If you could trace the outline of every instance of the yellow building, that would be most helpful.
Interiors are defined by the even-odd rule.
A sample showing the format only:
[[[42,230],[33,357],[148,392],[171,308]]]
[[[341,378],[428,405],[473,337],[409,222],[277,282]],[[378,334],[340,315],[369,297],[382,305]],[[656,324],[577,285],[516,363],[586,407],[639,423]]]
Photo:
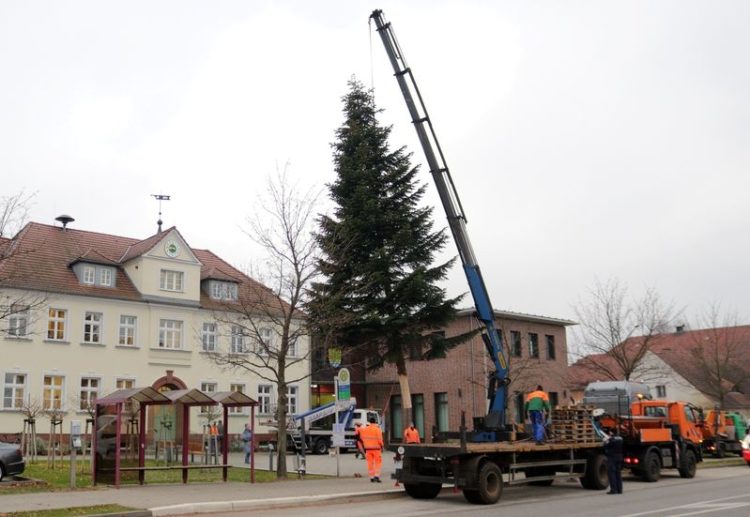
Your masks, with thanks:
[[[150,386],[160,390],[196,388],[205,392],[241,391],[258,401],[258,422],[263,422],[275,410],[276,385],[245,369],[218,368],[213,357],[230,355],[254,363],[274,362],[273,351],[279,340],[279,328],[270,315],[281,306],[271,291],[209,251],[191,248],[175,227],[141,240],[68,228],[72,218],[61,216],[62,227],[29,222],[13,239],[0,239],[0,379],[3,383],[0,404],[0,435],[18,433],[23,429],[24,405],[38,403],[44,410],[59,409],[64,413],[65,433],[70,419],[84,420],[88,415],[86,409],[97,398],[120,388]],[[287,389],[291,414],[309,407],[308,342],[302,338],[291,347],[288,356],[295,360],[286,378],[301,379]],[[229,433],[239,433],[249,417],[249,408],[230,413]],[[198,433],[206,419],[197,408],[191,414],[191,432]],[[148,432],[159,432],[160,418],[154,413],[147,424]],[[37,432],[46,432],[48,424],[41,415]],[[257,434],[269,431],[257,424]]]

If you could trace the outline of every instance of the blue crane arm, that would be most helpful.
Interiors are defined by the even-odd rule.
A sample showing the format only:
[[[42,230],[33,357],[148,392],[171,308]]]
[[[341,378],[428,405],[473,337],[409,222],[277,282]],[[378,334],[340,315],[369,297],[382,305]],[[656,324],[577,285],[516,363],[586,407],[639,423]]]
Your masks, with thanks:
[[[495,368],[489,380],[488,397],[490,401],[488,414],[485,419],[486,427],[493,428],[502,428],[505,423],[505,412],[507,400],[508,368],[502,342],[501,334],[495,324],[494,313],[486,287],[466,229],[467,220],[433,127],[411,70],[407,65],[390,23],[385,21],[382,10],[374,10],[370,17],[375,23],[384,45],[422,147],[445,212],[451,232],[459,253],[476,309],[476,316],[484,327],[482,337]]]

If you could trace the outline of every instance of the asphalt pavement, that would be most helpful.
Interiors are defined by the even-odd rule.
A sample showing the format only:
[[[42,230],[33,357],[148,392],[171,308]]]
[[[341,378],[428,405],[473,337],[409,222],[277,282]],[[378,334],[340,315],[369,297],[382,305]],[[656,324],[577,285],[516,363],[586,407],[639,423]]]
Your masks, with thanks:
[[[159,484],[139,486],[105,487],[68,491],[1,495],[0,500],[0,516],[5,513],[108,504],[115,504],[149,510],[154,516],[200,513],[218,511],[231,511],[269,509],[321,503],[335,499],[345,500],[350,499],[401,497],[404,489],[395,487],[389,475],[393,470],[392,453],[385,452],[381,484],[369,482],[365,460],[355,459],[352,453],[342,454],[338,457],[328,455],[322,456],[308,455],[306,459],[306,473],[330,476],[324,479],[297,478],[296,471],[298,464],[294,456],[287,457],[287,463],[290,479],[282,481],[250,484],[237,482],[217,483]],[[267,470],[269,466],[269,453],[259,452],[256,456],[256,469]],[[231,454],[229,463],[238,468],[245,468],[243,454]]]

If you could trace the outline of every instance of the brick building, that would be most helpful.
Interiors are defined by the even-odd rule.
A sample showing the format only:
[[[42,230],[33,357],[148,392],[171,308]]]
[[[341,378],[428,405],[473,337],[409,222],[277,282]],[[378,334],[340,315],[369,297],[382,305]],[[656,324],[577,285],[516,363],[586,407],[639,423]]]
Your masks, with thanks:
[[[474,417],[484,417],[487,411],[487,378],[494,367],[479,334],[451,350],[444,359],[407,361],[407,368],[412,399],[412,415],[421,435],[429,438],[433,431],[458,431],[463,411],[469,428]],[[524,394],[540,383],[549,394],[552,404],[562,403],[569,398],[566,387],[567,355],[566,327],[576,323],[568,320],[495,310],[497,326],[501,329],[509,361],[509,421],[519,422],[523,420],[522,410]],[[402,402],[395,367],[389,364],[386,368],[366,374],[366,402],[369,406],[385,411],[389,435],[399,438],[406,423],[401,421]],[[460,310],[457,319],[443,331],[448,338],[477,328],[480,324],[473,315],[473,310]]]

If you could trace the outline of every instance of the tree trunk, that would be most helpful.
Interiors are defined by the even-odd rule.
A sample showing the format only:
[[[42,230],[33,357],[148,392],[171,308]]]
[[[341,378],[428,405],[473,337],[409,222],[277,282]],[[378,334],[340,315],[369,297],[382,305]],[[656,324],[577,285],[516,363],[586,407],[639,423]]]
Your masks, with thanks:
[[[400,388],[402,407],[402,429],[394,430],[394,435],[397,431],[398,436],[392,436],[390,440],[400,442],[403,438],[403,431],[413,419],[412,410],[412,400],[406,366],[404,358],[400,357],[397,363],[397,370]]]
[[[287,437],[286,426],[287,404],[288,403],[286,391],[287,387],[285,382],[279,382],[278,386],[277,397],[278,402],[277,411],[278,432],[277,437],[278,450],[277,451],[277,478],[287,478],[286,453],[286,445]]]

